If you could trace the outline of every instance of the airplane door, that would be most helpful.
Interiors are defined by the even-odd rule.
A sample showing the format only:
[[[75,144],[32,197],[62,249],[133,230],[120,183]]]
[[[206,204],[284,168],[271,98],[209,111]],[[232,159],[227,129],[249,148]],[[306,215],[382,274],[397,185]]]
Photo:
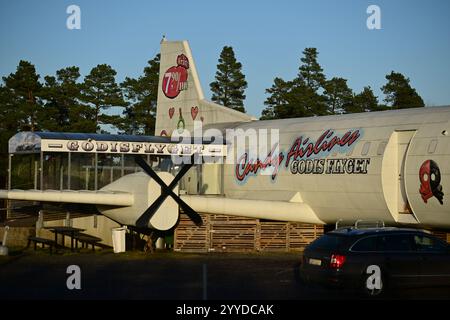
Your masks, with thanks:
[[[394,131],[391,136],[384,152],[382,167],[382,173],[383,191],[386,203],[392,215],[397,222],[406,223],[417,223],[410,206],[405,181],[405,175],[407,156],[410,146],[411,141],[416,132],[414,129],[409,131]]]
[[[398,164],[397,165],[399,170],[398,175],[398,191],[397,193],[398,197],[397,201],[398,205],[397,206],[399,214],[411,214],[411,210],[409,204],[406,191],[405,182],[405,167],[406,157],[410,142],[416,131],[402,131],[400,132],[396,132],[397,136]]]
[[[450,141],[450,135],[446,134],[446,128],[450,133],[450,122],[439,124],[435,123],[424,126],[415,134],[410,143],[405,164],[405,182],[408,199],[414,215],[421,224],[431,226],[450,227],[450,202],[449,198],[450,182]]]

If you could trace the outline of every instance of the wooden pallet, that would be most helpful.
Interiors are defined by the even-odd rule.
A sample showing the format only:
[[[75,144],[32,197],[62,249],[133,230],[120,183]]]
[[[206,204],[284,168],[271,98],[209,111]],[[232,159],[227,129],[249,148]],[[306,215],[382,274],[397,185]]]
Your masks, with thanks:
[[[289,236],[290,251],[303,251],[306,246],[319,237],[324,234],[323,226],[317,225],[304,224],[296,223],[289,223],[290,227]]]
[[[217,216],[213,216],[210,223],[210,236],[209,251],[216,251],[228,252],[233,251],[255,251],[256,233],[256,225],[255,220],[244,220],[226,221],[216,220]]]
[[[196,226],[185,214],[181,214],[177,228],[175,229],[174,240],[174,251],[193,252],[208,252],[209,244],[209,237],[208,233],[209,225],[209,216],[205,215],[202,215],[203,225],[200,227]]]
[[[289,223],[269,221],[259,222],[259,251],[289,251]]]
[[[323,230],[322,226],[283,222],[279,222],[228,216],[222,215],[209,215],[201,214],[204,223],[202,227],[195,226],[186,215],[181,214],[179,224],[175,230],[174,245],[174,251],[191,252],[256,252],[260,251],[267,252],[277,252],[300,251],[307,245],[318,237],[323,234]]]

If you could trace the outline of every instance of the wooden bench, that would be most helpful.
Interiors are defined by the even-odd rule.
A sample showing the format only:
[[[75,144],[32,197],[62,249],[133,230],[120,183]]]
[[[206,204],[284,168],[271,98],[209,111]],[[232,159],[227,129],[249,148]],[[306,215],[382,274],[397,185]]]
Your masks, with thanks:
[[[92,250],[95,251],[95,246],[97,246],[102,247],[102,246],[99,242],[103,241],[101,240],[103,239],[93,236],[83,233],[79,233],[74,236],[76,243],[75,247],[78,248],[78,242],[80,242],[82,246],[82,248],[88,248],[89,244],[90,245],[92,246]]]
[[[49,239],[37,237],[32,237],[32,236],[28,238],[28,241],[27,248],[29,248],[32,241],[34,244],[34,250],[37,250],[37,244],[40,243],[42,244],[42,248],[45,248],[46,244],[49,248],[50,253],[52,253],[54,247],[56,247],[56,245],[55,241]]]

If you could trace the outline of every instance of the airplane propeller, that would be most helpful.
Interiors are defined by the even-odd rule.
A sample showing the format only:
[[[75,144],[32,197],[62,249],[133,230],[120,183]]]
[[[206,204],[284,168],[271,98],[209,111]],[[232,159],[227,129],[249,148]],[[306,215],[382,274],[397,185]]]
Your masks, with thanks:
[[[135,155],[135,162],[152,178],[161,186],[161,194],[143,214],[137,219],[136,224],[137,227],[146,228],[150,220],[168,196],[171,196],[178,204],[193,222],[198,226],[202,226],[202,220],[200,215],[181,199],[178,195],[173,192],[173,190],[179,181],[194,164],[194,157],[192,157],[190,163],[184,165],[172,181],[168,186],[165,183],[140,155]]]

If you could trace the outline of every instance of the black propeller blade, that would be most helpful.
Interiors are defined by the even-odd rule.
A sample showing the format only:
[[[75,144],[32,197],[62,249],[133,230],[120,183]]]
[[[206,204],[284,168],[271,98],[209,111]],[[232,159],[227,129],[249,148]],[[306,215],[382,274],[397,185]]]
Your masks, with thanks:
[[[185,164],[180,171],[169,185],[168,187],[158,175],[147,163],[140,155],[135,155],[135,162],[151,177],[161,186],[161,194],[149,208],[140,216],[136,222],[136,226],[144,228],[148,226],[149,221],[159,208],[167,197],[170,196],[174,199],[183,210],[194,223],[199,226],[202,225],[202,220],[199,214],[196,212],[188,205],[176,194],[173,191],[174,188],[187,171],[193,166],[194,162],[194,156],[189,164]]]

